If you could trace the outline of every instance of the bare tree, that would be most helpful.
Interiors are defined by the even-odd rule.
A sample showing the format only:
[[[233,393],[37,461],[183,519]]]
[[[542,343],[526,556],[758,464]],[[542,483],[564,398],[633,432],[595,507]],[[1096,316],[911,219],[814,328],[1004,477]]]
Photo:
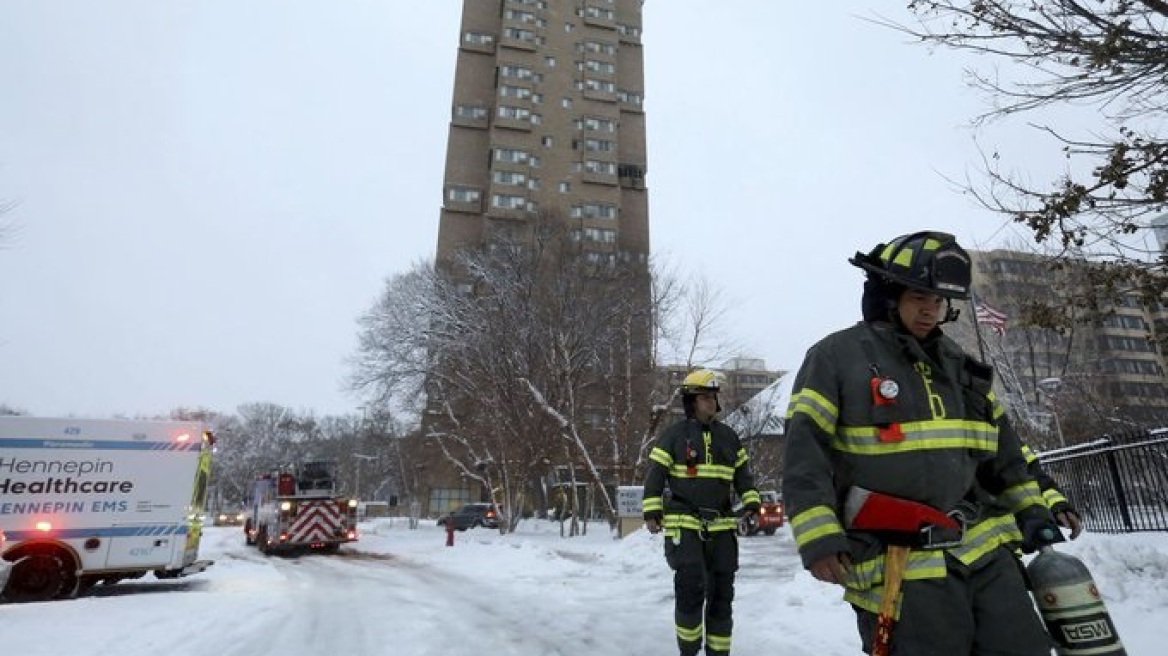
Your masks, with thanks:
[[[967,70],[969,82],[987,95],[989,110],[974,119],[976,123],[1054,106],[1093,106],[1099,110],[1100,124],[1088,135],[1069,135],[1057,125],[1034,125],[1051,137],[1068,161],[1068,174],[1051,181],[1047,188],[1034,186],[1005,171],[996,154],[985,157],[988,185],[966,188],[985,205],[1031,230],[1035,242],[1055,245],[1061,258],[1091,258],[1101,264],[1080,272],[1106,299],[1137,291],[1149,305],[1160,302],[1168,288],[1168,256],[1149,244],[1150,221],[1168,210],[1168,143],[1160,132],[1168,102],[1168,88],[1162,83],[1168,68],[1168,3],[1157,0],[1044,1],[1014,0],[914,0],[907,5],[920,21],[914,27],[882,19],[877,22],[917,37],[924,43],[988,56],[990,62],[1010,64],[990,70]]]
[[[589,252],[566,223],[546,218],[529,234],[515,239],[500,238],[481,250],[465,253],[441,270],[424,264],[392,280],[374,308],[361,319],[361,333],[351,386],[383,402],[420,407],[423,432],[438,438],[444,458],[468,481],[477,481],[508,514],[513,526],[540,481],[559,468],[581,473],[599,499],[601,511],[611,517],[616,513],[609,489],[630,472],[629,424],[646,415],[647,391],[652,375],[651,355],[639,345],[649,343],[654,319],[648,303],[650,283],[643,264],[627,261],[618,253]]]

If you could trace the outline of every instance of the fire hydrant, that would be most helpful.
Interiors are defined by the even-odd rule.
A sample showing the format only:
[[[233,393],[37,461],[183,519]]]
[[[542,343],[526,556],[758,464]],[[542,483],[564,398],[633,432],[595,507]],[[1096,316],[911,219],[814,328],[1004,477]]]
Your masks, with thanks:
[[[453,513],[447,517],[445,524],[446,532],[446,546],[450,547],[454,546],[454,520]]]

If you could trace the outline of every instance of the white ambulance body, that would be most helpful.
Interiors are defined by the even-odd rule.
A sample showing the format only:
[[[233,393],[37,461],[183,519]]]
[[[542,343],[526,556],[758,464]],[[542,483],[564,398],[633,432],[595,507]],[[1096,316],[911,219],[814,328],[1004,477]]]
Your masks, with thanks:
[[[10,601],[37,601],[71,597],[98,583],[109,584],[153,572],[156,578],[166,579],[198,573],[212,564],[197,558],[214,437],[203,423],[20,417],[0,416],[0,529],[8,537],[0,557],[14,564],[1,596]]]

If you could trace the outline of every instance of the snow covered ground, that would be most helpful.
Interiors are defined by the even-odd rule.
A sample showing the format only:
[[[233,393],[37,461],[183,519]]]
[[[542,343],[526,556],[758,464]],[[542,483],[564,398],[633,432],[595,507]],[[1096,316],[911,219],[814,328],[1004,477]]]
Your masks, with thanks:
[[[182,580],[122,582],[72,601],[0,606],[0,645],[6,654],[57,656],[261,656],[383,655],[390,656],[502,656],[673,655],[671,574],[661,556],[661,538],[640,530],[618,541],[601,525],[590,525],[587,537],[560,538],[558,523],[530,520],[508,537],[482,528],[456,534],[454,547],[445,547],[445,532],[430,521],[411,531],[401,519],[364,522],[360,541],[335,556],[264,557],[245,545],[239,528],[207,528],[201,556],[217,561],[207,572]],[[734,653],[835,656],[860,654],[851,610],[840,600],[840,589],[815,581],[799,567],[790,531],[785,527],[775,536],[743,539],[735,609]],[[1087,534],[1062,549],[1083,559],[1093,572],[1130,656],[1161,655],[1168,602],[1168,534],[1157,533],[1117,536]]]

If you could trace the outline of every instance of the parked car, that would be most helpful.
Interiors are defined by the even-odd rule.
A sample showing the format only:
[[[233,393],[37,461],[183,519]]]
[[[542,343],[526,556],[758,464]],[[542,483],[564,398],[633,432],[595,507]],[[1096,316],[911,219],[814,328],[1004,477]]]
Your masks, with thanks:
[[[761,504],[758,513],[749,518],[741,517],[738,524],[738,534],[743,537],[756,535],[761,532],[767,535],[773,535],[785,522],[784,508],[780,495],[774,491],[761,491],[760,496]],[[740,504],[736,511],[742,510]]]
[[[221,511],[214,515],[213,526],[242,526],[247,516],[243,511]]]
[[[491,528],[499,528],[499,514],[496,507],[490,503],[471,503],[460,507],[448,515],[437,520],[438,525],[445,527],[449,521],[455,530],[464,531],[468,528],[476,528],[480,527]]]

